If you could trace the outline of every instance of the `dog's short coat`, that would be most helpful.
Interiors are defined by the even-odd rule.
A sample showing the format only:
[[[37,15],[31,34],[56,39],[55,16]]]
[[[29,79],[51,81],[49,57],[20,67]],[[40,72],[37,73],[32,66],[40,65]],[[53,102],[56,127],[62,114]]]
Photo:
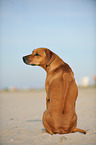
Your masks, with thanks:
[[[71,69],[67,63],[63,62],[63,60],[54,53],[48,49],[46,48],[38,48],[33,51],[32,54],[28,55],[23,57],[23,61],[27,64],[29,65],[33,65],[40,66],[46,70],[47,74],[45,86],[47,95],[46,100],[47,109],[45,111],[43,115],[43,123],[46,130],[46,132],[48,132],[51,134],[62,134],[74,132],[81,132],[85,134],[87,132],[81,129],[77,128],[76,129],[77,123],[77,116],[75,110],[75,102],[77,98],[78,94],[78,90],[74,77],[74,75]]]

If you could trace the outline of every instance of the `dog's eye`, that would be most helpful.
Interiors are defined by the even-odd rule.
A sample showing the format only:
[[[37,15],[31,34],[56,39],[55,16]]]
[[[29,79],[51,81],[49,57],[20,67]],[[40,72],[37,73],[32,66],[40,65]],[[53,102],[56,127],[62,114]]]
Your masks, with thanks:
[[[37,52],[35,55],[36,56],[40,56]]]

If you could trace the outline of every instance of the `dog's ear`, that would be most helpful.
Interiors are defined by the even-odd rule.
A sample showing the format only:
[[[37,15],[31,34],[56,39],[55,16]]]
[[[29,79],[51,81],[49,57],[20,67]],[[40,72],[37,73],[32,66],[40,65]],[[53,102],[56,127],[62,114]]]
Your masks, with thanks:
[[[55,55],[52,51],[48,50],[45,50],[46,56],[46,65],[50,65],[54,60],[55,59]]]

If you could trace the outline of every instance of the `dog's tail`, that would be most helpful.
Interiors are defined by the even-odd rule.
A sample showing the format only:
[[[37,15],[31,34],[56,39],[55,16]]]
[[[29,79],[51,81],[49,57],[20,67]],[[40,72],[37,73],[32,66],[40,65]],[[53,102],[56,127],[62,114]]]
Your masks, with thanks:
[[[73,130],[71,131],[74,132],[80,132],[84,134],[86,134],[86,131],[82,129],[76,128]]]

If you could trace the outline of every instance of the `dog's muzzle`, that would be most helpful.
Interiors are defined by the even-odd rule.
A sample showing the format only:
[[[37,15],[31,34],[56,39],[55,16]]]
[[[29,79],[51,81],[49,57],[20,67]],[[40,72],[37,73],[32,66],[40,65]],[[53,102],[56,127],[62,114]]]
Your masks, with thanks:
[[[28,65],[36,66],[36,64],[30,64],[30,61],[29,61],[27,56],[24,56],[23,59],[24,63],[26,63]]]

